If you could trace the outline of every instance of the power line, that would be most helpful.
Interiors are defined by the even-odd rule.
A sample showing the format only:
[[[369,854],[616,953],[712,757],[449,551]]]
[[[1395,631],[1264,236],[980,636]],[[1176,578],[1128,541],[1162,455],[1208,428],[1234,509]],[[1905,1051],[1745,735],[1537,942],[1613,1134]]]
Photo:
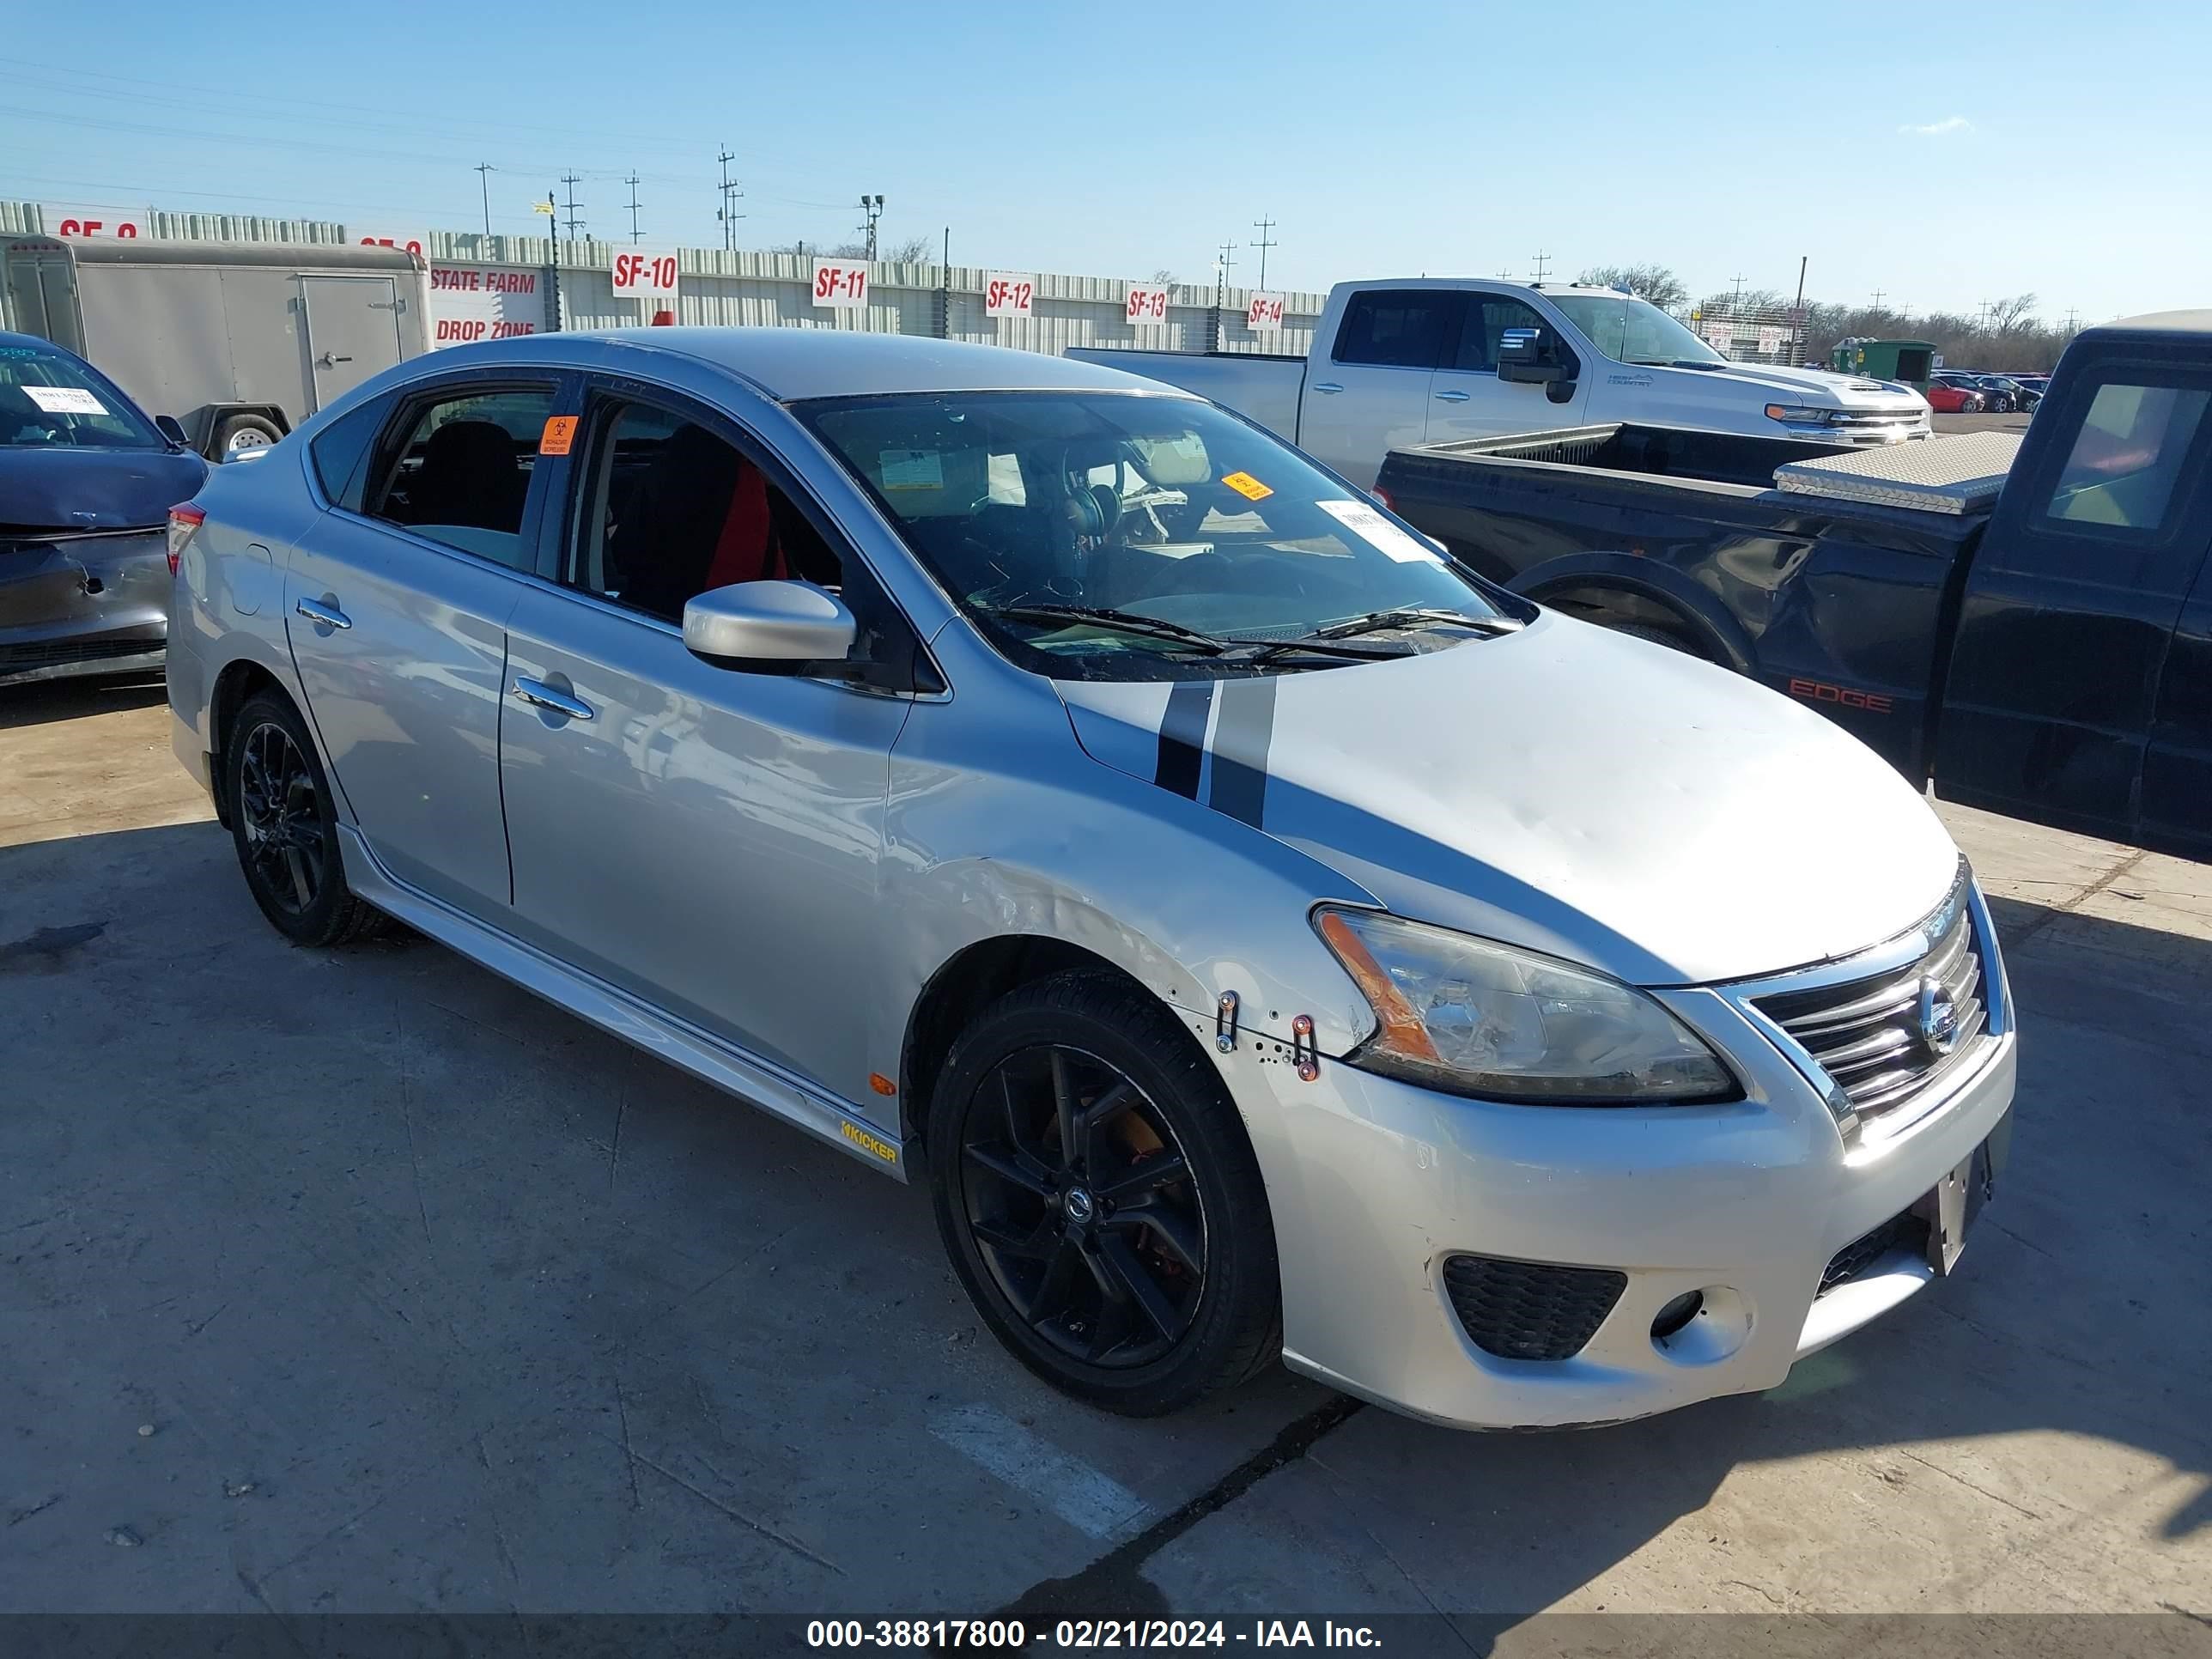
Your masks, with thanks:
[[[1262,234],[1259,240],[1248,245],[1260,250],[1258,283],[1261,289],[1265,290],[1267,250],[1280,244],[1268,239],[1275,222],[1269,217],[1258,222],[1254,222],[1254,228],[1260,229]]]

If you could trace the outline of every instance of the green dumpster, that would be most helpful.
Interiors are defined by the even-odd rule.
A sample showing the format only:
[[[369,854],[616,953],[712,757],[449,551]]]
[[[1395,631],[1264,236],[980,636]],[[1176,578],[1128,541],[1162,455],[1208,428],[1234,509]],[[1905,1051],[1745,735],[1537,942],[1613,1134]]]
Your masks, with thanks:
[[[1932,375],[1936,348],[1932,343],[1911,340],[1845,339],[1833,348],[1830,366],[1838,372],[1908,383],[1923,388]]]

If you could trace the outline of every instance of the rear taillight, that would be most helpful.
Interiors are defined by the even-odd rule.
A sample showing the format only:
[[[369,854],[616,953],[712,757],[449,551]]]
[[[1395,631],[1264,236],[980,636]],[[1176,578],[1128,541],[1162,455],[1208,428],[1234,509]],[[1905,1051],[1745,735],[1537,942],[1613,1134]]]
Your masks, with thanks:
[[[167,553],[169,569],[173,577],[176,574],[182,553],[193,535],[204,522],[206,515],[205,510],[190,503],[175,505],[169,510],[167,533]]]
[[[1388,491],[1378,485],[1369,491],[1370,496],[1387,511],[1395,513],[1396,509],[1395,501]]]

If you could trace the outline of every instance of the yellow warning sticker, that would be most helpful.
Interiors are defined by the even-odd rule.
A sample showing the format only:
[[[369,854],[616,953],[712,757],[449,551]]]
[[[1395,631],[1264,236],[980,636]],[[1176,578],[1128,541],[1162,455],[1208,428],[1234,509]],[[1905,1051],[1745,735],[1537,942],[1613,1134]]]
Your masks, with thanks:
[[[1224,475],[1219,482],[1250,501],[1257,501],[1274,494],[1273,489],[1249,473],[1239,471]]]
[[[539,453],[550,456],[564,455],[570,453],[580,417],[573,416],[554,416],[547,418],[542,434]]]
[[[898,1151],[888,1142],[848,1121],[840,1120],[843,1137],[872,1156],[884,1162],[897,1163]]]

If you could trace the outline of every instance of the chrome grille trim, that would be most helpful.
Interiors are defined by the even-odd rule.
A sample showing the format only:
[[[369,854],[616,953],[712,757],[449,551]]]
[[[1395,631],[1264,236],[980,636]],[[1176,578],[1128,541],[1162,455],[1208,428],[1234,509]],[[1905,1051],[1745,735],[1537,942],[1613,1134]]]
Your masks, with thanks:
[[[1823,1094],[1848,1139],[1874,1140],[1896,1134],[1940,1108],[1994,1050],[1990,1040],[2011,1029],[2008,992],[1986,906],[1962,859],[1954,887],[1936,910],[1906,933],[1845,959],[1716,988],[1761,1030]],[[1938,1053],[1919,1036],[1917,1006],[1921,985],[1929,978],[1940,984],[1957,1014],[1957,1036],[1948,1053]]]

